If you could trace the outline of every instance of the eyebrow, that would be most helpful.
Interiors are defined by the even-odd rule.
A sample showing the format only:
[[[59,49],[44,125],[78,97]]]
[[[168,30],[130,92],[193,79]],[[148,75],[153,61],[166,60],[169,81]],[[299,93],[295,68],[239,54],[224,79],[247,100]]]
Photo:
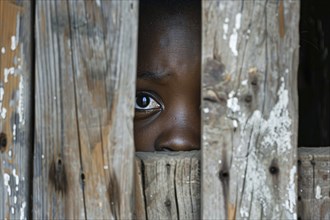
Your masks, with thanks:
[[[144,71],[138,71],[137,74],[137,78],[140,79],[145,80],[149,80],[153,81],[160,80],[164,79],[164,78],[169,76],[170,74],[166,72],[160,72]]]

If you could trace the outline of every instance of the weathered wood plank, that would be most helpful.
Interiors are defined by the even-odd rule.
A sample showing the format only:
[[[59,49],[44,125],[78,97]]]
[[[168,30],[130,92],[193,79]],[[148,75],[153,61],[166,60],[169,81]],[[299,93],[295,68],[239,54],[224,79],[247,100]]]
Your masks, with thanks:
[[[299,1],[236,1],[203,1],[202,8],[203,15],[202,70],[202,144],[202,218],[209,219],[232,219],[236,218],[257,219],[277,219],[296,218],[296,175],[297,171],[296,162],[297,130],[297,70],[299,49],[298,45]]]
[[[144,153],[140,152],[136,153],[138,158],[136,163],[138,171],[136,181],[138,186],[136,192],[136,200],[135,217],[138,219],[200,219],[200,177],[199,173],[200,167],[200,155],[199,151],[190,151],[192,152],[152,153]],[[140,210],[144,208],[146,210]]]
[[[330,147],[324,147],[320,148],[299,148],[298,165],[298,210],[298,218],[303,219],[330,219]]]
[[[133,205],[133,168],[134,162],[133,125],[136,60],[137,36],[137,1],[84,1],[37,1],[36,32],[37,43],[36,132],[35,156],[34,195],[34,218],[42,219],[47,218],[132,219]]]
[[[30,188],[32,149],[32,144],[31,109],[32,56],[31,43],[32,36],[31,29],[31,2],[20,0],[5,0],[0,2],[0,105],[0,201],[0,219],[24,219],[28,218],[30,211]]]

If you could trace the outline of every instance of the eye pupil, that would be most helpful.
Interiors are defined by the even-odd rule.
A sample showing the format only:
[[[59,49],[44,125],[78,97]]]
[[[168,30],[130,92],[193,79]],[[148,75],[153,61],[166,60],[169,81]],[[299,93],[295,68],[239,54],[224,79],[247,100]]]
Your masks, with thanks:
[[[137,97],[136,101],[137,105],[143,108],[147,107],[150,103],[150,99],[149,97],[144,95],[141,95]]]

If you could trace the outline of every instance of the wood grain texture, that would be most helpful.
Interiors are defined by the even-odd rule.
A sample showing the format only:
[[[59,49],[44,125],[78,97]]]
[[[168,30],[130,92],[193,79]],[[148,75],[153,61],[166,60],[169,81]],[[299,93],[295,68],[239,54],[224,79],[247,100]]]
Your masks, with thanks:
[[[18,0],[5,0],[0,2],[0,105],[0,201],[0,219],[24,219],[28,218],[30,211],[30,185],[31,173],[32,145],[31,108],[31,99],[32,57],[31,42],[32,36],[31,29],[31,2]]]
[[[202,8],[203,15],[202,52],[202,168],[202,218],[207,219],[289,219],[297,218],[296,207],[297,187],[296,178],[297,168],[296,164],[297,128],[298,117],[297,102],[297,70],[299,49],[298,45],[299,1],[233,1],[203,1]]]
[[[200,219],[200,155],[199,151],[193,151],[189,152],[179,152],[147,153],[137,152],[137,169],[138,169],[136,181],[137,189],[136,188],[135,215],[136,219]]]
[[[68,219],[79,219],[83,218],[94,219],[132,219],[133,205],[133,168],[134,162],[133,125],[137,38],[137,1],[39,1],[36,5],[36,127],[35,131],[33,217],[39,219],[51,218]]]
[[[299,148],[298,167],[298,217],[303,220],[306,219],[322,219],[326,220],[330,219],[330,147],[324,147],[320,148]]]

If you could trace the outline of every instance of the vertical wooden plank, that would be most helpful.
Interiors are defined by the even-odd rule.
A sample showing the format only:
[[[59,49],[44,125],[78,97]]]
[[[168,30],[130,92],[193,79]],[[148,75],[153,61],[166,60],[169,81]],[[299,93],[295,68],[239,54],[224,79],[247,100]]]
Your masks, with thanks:
[[[37,122],[36,147],[35,154],[36,160],[35,165],[34,218],[54,217],[58,218],[119,219],[132,219],[133,193],[133,169],[134,157],[133,134],[133,125],[137,37],[137,1],[84,1],[37,1],[37,10],[37,45],[37,117],[41,119]]]
[[[199,173],[200,167],[200,155],[199,151],[192,151],[188,152],[159,152],[155,153],[137,152],[138,159],[137,163],[139,172],[138,173],[136,185],[138,185],[136,192],[137,194],[135,203],[136,205],[135,213],[137,219],[200,219],[200,177]]]
[[[277,1],[273,0],[263,1],[203,1],[202,80],[202,118],[203,122],[202,137],[202,218],[209,219],[232,219],[236,218],[255,219],[288,219],[297,218],[296,207],[296,196],[297,189],[296,178],[297,168],[296,164],[297,128],[297,70],[299,49],[298,45],[299,1]]]
[[[132,219],[133,197],[133,176],[134,152],[132,122],[134,112],[137,38],[138,2],[131,0],[129,1],[69,1],[70,17],[72,36],[72,50],[74,70],[77,74],[75,81],[77,96],[80,139],[81,158],[85,177],[85,201],[87,218],[108,218],[112,215],[115,219]]]
[[[31,108],[31,87],[32,67],[31,63],[32,59],[31,40],[31,2],[18,0],[14,1],[5,0],[0,2],[0,200],[0,219],[27,219],[30,207],[29,203],[30,195],[30,177],[32,152],[31,143],[32,139]]]
[[[298,218],[303,219],[330,219],[330,147],[321,147],[319,148],[299,148],[298,173]]]

